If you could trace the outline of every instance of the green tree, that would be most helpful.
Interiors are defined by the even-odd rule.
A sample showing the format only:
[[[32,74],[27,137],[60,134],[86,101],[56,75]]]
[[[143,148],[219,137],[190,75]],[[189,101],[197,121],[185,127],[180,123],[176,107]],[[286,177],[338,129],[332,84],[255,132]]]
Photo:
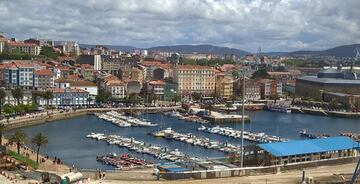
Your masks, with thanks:
[[[42,96],[46,101],[46,105],[48,108],[49,104],[49,100],[52,100],[54,97],[53,92],[48,90],[48,91],[45,92]]]
[[[357,100],[354,105],[355,108],[358,113],[360,110],[360,100]]]
[[[233,104],[229,102],[226,103],[227,113],[231,112],[230,111],[230,108],[234,107],[233,106]]]
[[[13,144],[14,143],[15,143],[17,147],[17,151],[19,155],[20,153],[20,148],[27,140],[27,136],[23,131],[19,130],[17,131],[13,134],[9,140],[9,143]]]
[[[0,145],[2,145],[2,139],[3,135],[5,132],[7,128],[7,127],[4,123],[0,123]]]
[[[133,105],[134,106],[140,102],[140,99],[138,95],[134,93],[130,94],[130,95],[127,99],[128,103]]]
[[[15,100],[16,98],[17,104],[18,105],[20,104],[20,100],[23,99],[23,94],[24,96],[23,90],[19,87],[16,88],[11,90],[12,95]]]
[[[39,156],[40,148],[44,146],[48,143],[48,139],[47,139],[46,135],[42,134],[43,133],[39,133],[35,135],[34,136],[31,140],[32,143],[37,147],[36,150],[36,160],[38,164],[39,162]]]
[[[233,78],[238,78],[240,76],[239,72],[234,70],[232,73]]]
[[[4,90],[2,89],[0,89],[0,113],[1,115],[2,111],[3,104],[5,100],[6,94]]]
[[[111,97],[111,93],[108,92],[102,89],[101,89],[96,97],[96,99],[95,99],[97,103],[107,103],[108,101]]]
[[[253,73],[251,78],[254,79],[265,79],[270,78],[270,76],[267,72],[266,69],[260,69]]]
[[[40,55],[43,55],[49,58],[56,59],[57,59],[57,57],[61,54],[59,53],[54,51],[53,47],[49,46],[42,46],[41,49]]]
[[[15,112],[14,107],[10,104],[5,104],[4,106],[4,110],[5,114],[11,115],[12,114]]]
[[[334,98],[332,98],[329,103],[330,107],[330,108],[335,109],[337,108],[338,103],[336,99]]]
[[[174,105],[176,106],[177,102],[180,102],[181,100],[181,95],[177,94],[176,94],[173,99],[175,103]]]
[[[281,99],[280,98],[279,94],[277,93],[276,93],[270,97],[272,98],[270,99],[274,100],[274,104],[276,104],[277,100]]]
[[[197,93],[195,92],[191,94],[192,99],[196,101],[200,100],[202,95],[200,94],[202,93]]]

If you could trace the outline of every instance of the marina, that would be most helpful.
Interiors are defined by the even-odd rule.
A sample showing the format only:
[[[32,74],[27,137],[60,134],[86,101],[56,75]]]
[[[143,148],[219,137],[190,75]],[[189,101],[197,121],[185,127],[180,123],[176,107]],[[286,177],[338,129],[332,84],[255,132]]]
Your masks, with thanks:
[[[268,135],[263,132],[259,133],[244,131],[244,140],[256,142],[261,143],[281,142],[287,141],[288,140],[277,136]],[[202,126],[196,130],[206,132],[213,134],[216,134],[234,138],[241,139],[241,131],[237,130],[232,129],[234,128],[228,127],[221,127],[217,126],[213,127],[208,127]]]
[[[153,167],[153,164],[142,159],[139,159],[128,154],[117,155],[116,153],[109,153],[109,154],[97,156],[96,159],[97,161],[107,165],[110,165],[115,167],[118,169],[123,170],[138,169],[145,168],[149,168]]]
[[[154,127],[133,127],[121,128],[111,122],[100,119],[95,116],[84,115],[70,119],[56,121],[51,123],[41,124],[35,126],[20,128],[30,137],[39,132],[43,132],[47,135],[49,142],[45,149],[40,150],[43,155],[48,155],[53,157],[58,156],[67,164],[86,169],[94,169],[98,168],[104,170],[115,169],[116,167],[110,165],[106,165],[96,161],[96,157],[107,153],[128,154],[140,159],[144,159],[151,162],[160,163],[167,160],[159,160],[151,155],[138,153],[127,148],[109,144],[103,141],[96,141],[85,137],[92,132],[96,132],[103,133],[107,135],[113,134],[125,137],[132,137],[136,140],[145,142],[147,144],[157,145],[161,147],[166,147],[170,150],[177,149],[190,157],[205,158],[217,158],[226,157],[227,153],[220,151],[192,145],[183,142],[160,138],[161,139],[149,134],[160,130],[160,126]],[[249,111],[245,113],[251,117],[251,123],[245,123],[245,131],[252,132],[263,132],[269,135],[276,135],[282,138],[291,140],[308,139],[299,135],[299,130],[306,128],[307,131],[313,133],[326,131],[330,136],[337,136],[342,132],[347,135],[354,136],[360,129],[358,120],[352,119],[345,119],[330,117],[290,113],[275,113],[268,111]],[[196,136],[201,137],[207,137],[211,140],[222,142],[226,142],[236,145],[240,145],[240,139],[237,139],[217,134],[212,134],[197,130],[202,124],[190,122],[173,117],[163,116],[159,114],[150,114],[137,117],[140,119],[146,118],[151,122],[160,124],[164,127],[170,127],[180,133],[191,133]],[[235,130],[241,130],[241,125],[236,123],[225,123],[220,127],[229,127]],[[244,140],[245,145],[255,144],[256,142]],[[18,129],[14,129],[5,134],[8,136]],[[206,127],[213,127],[210,123]]]
[[[157,137],[162,137],[167,139],[174,140],[197,146],[203,147],[209,149],[213,149],[221,151],[227,153],[240,153],[241,151],[241,147],[237,145],[233,145],[229,143],[225,142],[226,143],[222,143],[218,141],[214,141],[204,137],[202,138],[196,136],[190,133],[186,134],[184,134],[176,132],[170,128],[169,128],[153,133],[153,135]]]
[[[147,126],[151,127],[153,126],[157,126],[157,124],[150,122],[147,120],[140,120],[140,119],[129,116],[125,116],[124,114],[119,113],[115,111],[109,111],[111,112],[101,113],[97,113],[95,114],[97,117],[106,121],[109,121],[116,125],[120,127],[142,126]]]
[[[108,144],[126,148],[132,151],[143,154],[147,154],[152,156],[158,159],[161,159],[171,161],[189,161],[197,159],[195,158],[191,158],[187,156],[183,153],[177,149],[173,150],[170,150],[166,148],[154,145],[148,144],[142,141],[135,140],[134,138],[127,138],[116,135],[107,135],[100,133],[92,133],[88,135],[85,137],[95,139],[99,141],[106,141]]]

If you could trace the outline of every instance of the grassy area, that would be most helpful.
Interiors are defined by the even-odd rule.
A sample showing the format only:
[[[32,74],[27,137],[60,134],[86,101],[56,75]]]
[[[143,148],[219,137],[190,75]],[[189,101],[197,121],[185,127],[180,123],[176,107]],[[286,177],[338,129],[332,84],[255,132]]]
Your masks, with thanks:
[[[19,161],[25,164],[30,166],[35,169],[39,168],[38,167],[38,163],[37,165],[36,161],[30,159],[20,154],[19,154],[16,152],[9,150],[7,151],[8,155],[9,155]]]

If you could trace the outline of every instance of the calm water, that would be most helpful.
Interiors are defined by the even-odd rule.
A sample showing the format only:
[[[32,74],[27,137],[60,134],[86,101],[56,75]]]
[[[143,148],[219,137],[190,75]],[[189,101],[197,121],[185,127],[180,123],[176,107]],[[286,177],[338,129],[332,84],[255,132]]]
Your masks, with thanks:
[[[126,149],[111,145],[109,145],[105,142],[93,140],[85,137],[92,132],[98,133],[115,134],[127,137],[132,137],[150,144],[154,144],[173,149],[178,149],[189,155],[204,158],[220,157],[225,156],[225,153],[207,149],[161,138],[157,138],[147,134],[160,129],[160,127],[153,127],[145,128],[141,127],[129,128],[120,128],[108,122],[101,120],[94,116],[83,116],[75,118],[24,128],[21,129],[30,137],[36,133],[41,132],[45,133],[48,137],[49,143],[41,152],[53,157],[58,156],[66,163],[71,165],[73,164],[78,167],[92,169],[98,168],[105,169],[112,169],[112,167],[103,165],[96,161],[96,156],[110,152],[121,153],[130,153],[135,155],[140,158],[144,158],[156,162],[160,162],[151,156],[130,152]],[[327,133],[333,136],[337,135],[341,132],[349,131],[354,132],[360,132],[360,121],[353,119],[345,119],[310,115],[277,113],[275,112],[262,111],[258,112],[248,112],[253,122],[245,124],[245,130],[249,130],[257,132],[265,132],[268,134],[277,135],[291,139],[300,139],[298,131],[305,128],[310,132],[315,133]],[[163,117],[163,128],[171,127],[176,131],[184,133],[192,133],[199,136],[203,136],[215,140],[232,143],[240,145],[240,139],[235,139],[207,133],[196,131],[200,124],[182,121],[175,118]],[[150,114],[144,116],[157,124],[161,124],[161,116],[157,114]],[[220,125],[231,127],[235,129],[241,129],[241,124],[235,124],[230,123]]]

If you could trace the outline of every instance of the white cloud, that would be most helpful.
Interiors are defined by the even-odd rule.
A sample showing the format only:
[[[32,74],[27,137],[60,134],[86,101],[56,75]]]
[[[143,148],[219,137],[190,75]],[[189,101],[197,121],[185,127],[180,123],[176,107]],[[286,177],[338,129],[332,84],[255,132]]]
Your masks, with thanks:
[[[225,46],[230,46],[255,52],[260,45],[266,51],[285,51],[301,49],[322,49],[344,44],[360,43],[360,11],[359,13],[360,4],[359,0],[349,0],[345,2],[337,0],[192,0],[117,0],[104,0],[100,1],[94,0],[83,1],[77,0],[0,0],[0,31],[11,37],[26,38],[30,37],[47,38],[58,40],[75,40],[81,43],[125,45],[130,45],[140,47],[148,47],[160,45],[179,44],[200,44],[204,43]]]

